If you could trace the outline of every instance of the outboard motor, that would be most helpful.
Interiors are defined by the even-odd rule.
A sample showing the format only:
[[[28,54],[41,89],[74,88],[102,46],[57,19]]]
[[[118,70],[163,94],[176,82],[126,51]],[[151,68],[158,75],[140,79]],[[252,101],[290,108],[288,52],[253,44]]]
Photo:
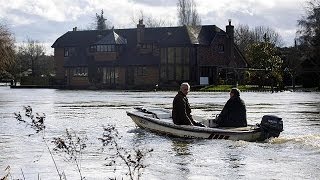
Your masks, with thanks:
[[[274,115],[264,115],[262,118],[260,125],[260,127],[262,130],[261,139],[267,139],[271,137],[278,137],[283,130],[283,123],[282,118],[278,117]]]

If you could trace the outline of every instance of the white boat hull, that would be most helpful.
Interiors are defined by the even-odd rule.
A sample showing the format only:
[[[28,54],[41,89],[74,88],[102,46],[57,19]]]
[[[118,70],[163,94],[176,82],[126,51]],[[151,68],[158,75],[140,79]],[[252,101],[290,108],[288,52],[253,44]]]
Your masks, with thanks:
[[[261,137],[262,130],[257,126],[250,126],[243,128],[215,128],[194,126],[184,125],[175,125],[170,117],[170,114],[162,113],[162,116],[168,116],[163,118],[158,118],[159,114],[153,112],[167,111],[165,110],[158,109],[154,111],[150,110],[144,112],[140,110],[127,111],[127,115],[134,121],[136,125],[144,129],[154,132],[173,136],[177,137],[188,138],[192,138],[215,139],[220,139],[237,140],[252,141],[263,140]]]

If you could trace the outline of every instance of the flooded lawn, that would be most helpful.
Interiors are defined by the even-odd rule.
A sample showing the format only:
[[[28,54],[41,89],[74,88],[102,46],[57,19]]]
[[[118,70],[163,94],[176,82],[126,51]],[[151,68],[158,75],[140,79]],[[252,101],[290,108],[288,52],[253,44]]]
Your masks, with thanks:
[[[141,179],[173,179],[177,180],[196,179],[320,179],[320,93],[314,92],[284,92],[276,93],[262,92],[258,93],[246,92],[240,94],[247,106],[249,124],[259,123],[263,115],[272,114],[282,117],[284,122],[284,129],[279,138],[273,139],[266,142],[252,142],[221,140],[187,140],[162,136],[139,129],[126,114],[126,111],[138,106],[159,107],[170,109],[176,92],[136,92],[114,91],[89,91],[38,89],[11,89],[7,87],[0,87],[0,173],[9,165],[12,179],[59,179],[57,169],[65,174],[67,179],[80,179],[76,164],[67,160],[66,154],[53,151],[54,146],[53,139],[66,134],[66,129],[76,133],[79,137],[84,138],[86,147],[82,150],[79,163],[82,176],[88,179],[105,179],[119,177],[129,178],[127,167],[120,159],[116,165],[108,165],[111,159],[112,151],[102,145],[101,139],[104,132],[104,127],[111,125],[115,127],[121,137],[118,141],[118,145],[128,150],[137,149],[143,150],[154,149],[145,156],[144,164],[146,167],[142,169]],[[190,92],[189,99],[194,114],[207,117],[211,117],[218,114],[229,97],[229,93],[219,92]],[[23,106],[32,106],[34,113],[45,114],[45,130],[38,133],[30,125],[17,121],[14,114],[19,112],[24,116]],[[48,146],[56,162],[57,168],[53,161]]]

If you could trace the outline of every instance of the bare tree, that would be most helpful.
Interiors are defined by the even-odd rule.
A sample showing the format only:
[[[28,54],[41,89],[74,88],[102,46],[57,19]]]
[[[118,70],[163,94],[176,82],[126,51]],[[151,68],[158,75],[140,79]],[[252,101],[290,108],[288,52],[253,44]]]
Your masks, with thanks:
[[[146,27],[169,27],[174,25],[169,21],[165,19],[160,18],[156,18],[149,14],[145,14],[141,9],[138,17],[133,15],[131,18],[133,24],[134,24],[135,26],[139,19],[143,19],[143,21]]]
[[[144,20],[144,24],[145,22],[146,27],[159,27],[172,26],[172,24],[171,23],[166,21],[167,20],[161,19],[162,18],[157,19],[151,16],[146,17]]]
[[[0,71],[7,71],[7,68],[14,63],[15,59],[14,42],[14,38],[12,34],[9,30],[6,25],[2,24],[0,24]]]
[[[283,41],[279,33],[278,33],[273,29],[269,27],[262,26],[258,26],[253,30],[254,36],[254,41],[257,42],[264,42],[266,41],[278,47],[282,47],[283,45]]]
[[[241,52],[245,52],[249,44],[252,44],[254,41],[254,36],[250,29],[248,25],[244,25],[240,24],[241,25],[236,26],[235,31],[235,38],[234,36],[235,43],[241,51]]]
[[[45,47],[40,42],[36,40],[28,39],[26,43],[25,41],[21,46],[18,47],[18,51],[17,56],[19,63],[21,67],[21,71],[25,71],[29,69],[33,70],[32,71],[32,76],[35,76],[36,74],[36,67],[39,63],[40,59],[45,55]]]
[[[245,53],[248,49],[249,46],[255,43],[263,42],[267,42],[272,44],[277,47],[279,47],[283,46],[283,42],[281,37],[279,33],[278,33],[270,27],[258,26],[253,29],[250,29],[248,25],[243,25],[241,24],[235,27],[235,42],[241,51],[245,54]]]
[[[193,1],[195,0],[178,0],[177,6],[178,16],[178,24],[181,25],[185,25],[196,26],[201,24],[201,20],[196,8],[196,3]]]

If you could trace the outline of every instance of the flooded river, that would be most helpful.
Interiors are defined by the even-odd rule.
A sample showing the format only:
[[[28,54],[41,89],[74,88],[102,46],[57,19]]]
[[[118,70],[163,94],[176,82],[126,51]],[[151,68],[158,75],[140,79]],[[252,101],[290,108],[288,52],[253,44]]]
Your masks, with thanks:
[[[139,129],[126,114],[127,110],[141,106],[171,108],[173,98],[177,92],[146,92],[63,90],[45,89],[11,89],[7,87],[0,87],[0,177],[2,176],[6,167],[10,166],[10,179],[35,179],[54,180],[59,179],[57,171],[64,173],[67,179],[80,179],[76,164],[67,160],[66,154],[54,152],[53,138],[60,137],[66,133],[66,129],[76,133],[85,140],[86,147],[78,158],[82,176],[89,180],[96,179],[122,178],[129,179],[127,166],[119,158],[116,165],[108,165],[112,150],[104,147],[99,139],[104,132],[103,126],[114,125],[122,137],[117,143],[126,150],[139,149],[144,150],[153,149],[153,151],[146,154],[140,179],[161,179],[165,180],[206,179],[320,179],[320,92],[282,92],[278,93],[262,92],[243,92],[241,96],[247,105],[248,124],[259,123],[263,115],[272,114],[282,117],[284,122],[284,129],[279,138],[272,139],[265,142],[252,142],[221,140],[187,140],[162,136]],[[219,113],[229,96],[227,92],[189,92],[189,100],[194,114],[207,117],[211,117]],[[14,112],[20,112],[25,119],[23,106],[32,106],[34,113],[46,114],[44,131],[38,133],[29,125],[15,119]]]

